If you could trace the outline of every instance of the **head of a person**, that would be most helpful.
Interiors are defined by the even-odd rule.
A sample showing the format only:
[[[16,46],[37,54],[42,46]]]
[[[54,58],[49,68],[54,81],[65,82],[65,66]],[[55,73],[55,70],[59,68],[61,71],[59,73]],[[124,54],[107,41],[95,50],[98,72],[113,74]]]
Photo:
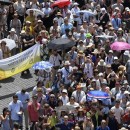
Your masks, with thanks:
[[[68,122],[68,116],[66,114],[64,117],[64,123],[67,124]]]
[[[18,99],[18,96],[15,94],[13,97],[13,102],[16,103]]]
[[[60,99],[59,98],[57,102],[58,106],[63,106],[63,101]]]
[[[32,10],[31,9],[29,13],[31,17],[32,16],[34,15],[34,11]]]
[[[70,102],[72,105],[75,101],[75,98],[76,97],[72,96],[70,98]]]
[[[118,108],[120,107],[120,100],[116,100],[115,103],[115,107]]]
[[[68,18],[66,16],[64,19],[64,24],[67,25],[68,25]]]
[[[14,28],[11,28],[10,33],[12,35],[14,35],[16,32]]]
[[[42,96],[43,92],[43,89],[41,88],[37,88],[37,94],[38,96]]]
[[[80,92],[82,89],[82,87],[79,83],[76,87],[77,92]]]
[[[33,95],[32,97],[32,101],[35,102],[37,102],[38,96],[37,95]]]
[[[17,19],[18,18],[18,14],[16,12],[13,17],[15,18],[13,19]]]
[[[55,95],[54,94],[50,94],[50,101],[54,101],[55,99]]]
[[[67,91],[68,90],[64,89],[62,91],[62,96],[66,96],[67,95]]]
[[[1,42],[1,47],[2,47],[6,46],[6,42],[4,41]]]
[[[9,114],[9,112],[8,107],[4,107],[6,108],[3,108],[3,116],[4,116],[8,114]]]
[[[106,120],[102,120],[101,123],[101,127],[104,128],[107,126]]]
[[[15,122],[13,126],[14,128],[14,130],[19,130],[20,126],[19,123]]]
[[[65,68],[69,68],[70,64],[70,62],[69,61],[65,61],[64,66]]]
[[[26,89],[24,88],[22,88],[21,93],[24,94],[26,93]]]
[[[120,89],[121,86],[119,82],[116,82],[115,84],[115,88],[118,89]]]
[[[26,27],[30,27],[31,26],[31,22],[30,21],[26,21]]]
[[[38,81],[37,83],[37,87],[40,88],[42,88],[43,82],[42,81]]]
[[[122,93],[123,93],[127,90],[126,89],[124,86],[120,88],[121,92]]]

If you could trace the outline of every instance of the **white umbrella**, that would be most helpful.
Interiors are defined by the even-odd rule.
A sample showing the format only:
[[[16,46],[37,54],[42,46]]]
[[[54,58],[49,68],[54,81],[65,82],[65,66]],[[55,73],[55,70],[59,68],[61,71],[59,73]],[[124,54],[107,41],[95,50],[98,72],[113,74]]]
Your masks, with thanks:
[[[27,15],[29,15],[31,10],[33,11],[35,16],[38,17],[36,16],[41,15],[43,18],[44,14],[41,10],[37,9],[28,9],[26,12]]]
[[[105,35],[97,35],[99,36],[95,36],[99,38],[104,38],[108,39],[109,38],[113,38],[115,36]]]
[[[10,50],[11,50],[16,47],[16,44],[14,40],[5,38],[5,39],[0,40],[0,44],[3,40],[4,41],[6,42],[6,46],[8,46]]]
[[[76,13],[78,15],[81,13],[85,14],[87,16],[94,16],[95,14],[91,11],[85,10],[81,10]]]

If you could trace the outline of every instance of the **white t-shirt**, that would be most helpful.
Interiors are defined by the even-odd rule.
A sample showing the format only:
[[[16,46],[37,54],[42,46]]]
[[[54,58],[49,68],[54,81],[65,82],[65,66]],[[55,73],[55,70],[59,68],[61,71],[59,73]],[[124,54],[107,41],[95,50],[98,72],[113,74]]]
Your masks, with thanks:
[[[63,105],[66,105],[69,101],[69,100],[68,96],[65,96],[65,98],[61,96],[58,98],[61,99],[63,103]]]
[[[14,120],[19,120],[19,117],[17,113],[20,111],[20,108],[23,108],[23,105],[21,101],[19,100],[18,99],[17,103],[14,103],[13,101],[9,103],[9,104],[8,108],[11,113],[11,119]]]
[[[124,113],[124,111],[122,107],[116,108],[115,106],[110,109],[115,113],[115,117],[117,120],[120,125],[121,123],[121,117]]]

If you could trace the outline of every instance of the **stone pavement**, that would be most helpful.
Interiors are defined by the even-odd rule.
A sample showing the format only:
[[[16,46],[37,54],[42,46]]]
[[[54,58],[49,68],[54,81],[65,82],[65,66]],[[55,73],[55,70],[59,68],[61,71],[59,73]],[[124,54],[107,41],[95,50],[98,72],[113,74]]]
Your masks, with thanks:
[[[0,115],[1,113],[3,108],[9,105],[7,104],[12,100],[12,96],[18,91],[22,89],[23,87],[27,89],[28,92],[30,92],[36,84],[36,81],[37,77],[34,73],[34,70],[30,69],[31,74],[32,74],[31,76],[27,75],[23,77],[20,77],[21,74],[18,74],[14,76],[7,79],[5,79],[1,81],[0,80],[0,84],[2,87],[0,89]]]

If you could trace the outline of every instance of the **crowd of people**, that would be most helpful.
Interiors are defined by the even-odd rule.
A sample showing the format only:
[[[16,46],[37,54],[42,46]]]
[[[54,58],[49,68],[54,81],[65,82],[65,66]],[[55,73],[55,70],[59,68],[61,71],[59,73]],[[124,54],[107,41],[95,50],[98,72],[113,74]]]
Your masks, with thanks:
[[[36,84],[32,92],[32,98],[24,87],[13,96],[11,101],[6,108],[3,108],[3,112],[0,116],[1,124],[0,130],[17,130],[21,129],[40,130],[54,130],[58,129],[63,130],[130,130],[130,50],[112,51],[110,45],[115,42],[125,42],[130,44],[130,0],[70,0],[71,4],[59,8],[58,6],[52,6],[55,1],[51,0],[32,0],[30,1],[14,0],[11,5],[6,5],[0,4],[0,39],[6,38],[14,40],[17,46],[11,50],[10,50],[5,41],[0,42],[0,58],[1,60],[17,54],[31,47],[36,43],[40,43],[41,55],[41,61],[48,61],[54,66],[50,69],[44,70],[36,70],[35,73],[37,75]],[[63,55],[63,50],[49,49],[48,44],[50,41],[59,38],[73,40],[76,44],[72,48],[67,48]],[[95,90],[108,93],[110,98],[106,99],[88,98],[87,93]],[[31,74],[29,69],[21,73],[21,75]],[[32,9],[37,9],[44,13],[42,14],[38,14]],[[112,36],[110,37],[98,37],[100,36]],[[25,129],[23,126],[25,123]]]

